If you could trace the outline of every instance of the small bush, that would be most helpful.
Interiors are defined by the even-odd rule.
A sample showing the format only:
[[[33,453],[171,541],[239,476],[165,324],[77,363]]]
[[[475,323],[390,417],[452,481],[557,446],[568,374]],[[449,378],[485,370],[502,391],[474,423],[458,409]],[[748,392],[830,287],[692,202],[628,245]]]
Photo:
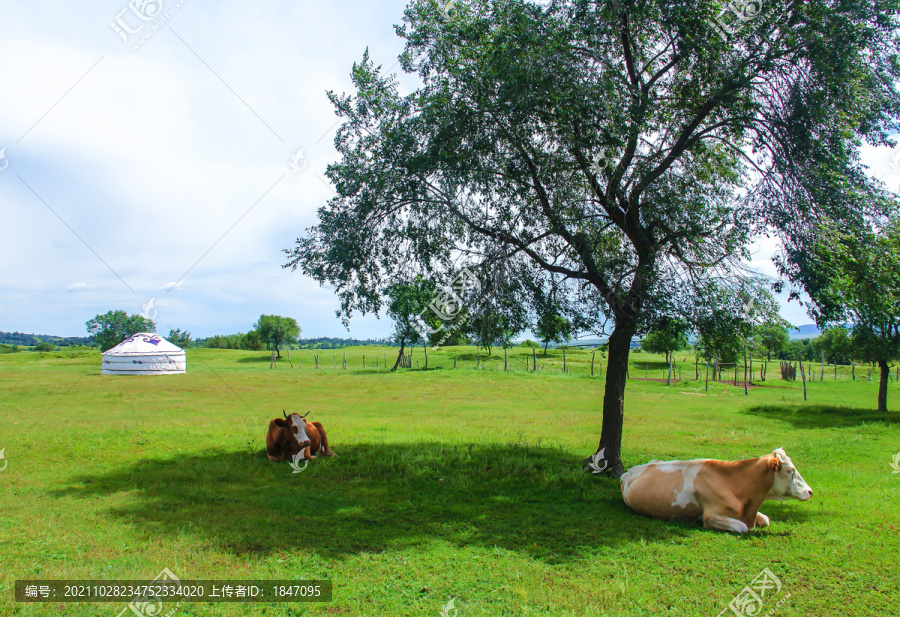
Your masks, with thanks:
[[[34,350],[37,352],[51,352],[55,350],[55,346],[51,343],[47,342],[42,342],[36,346]]]

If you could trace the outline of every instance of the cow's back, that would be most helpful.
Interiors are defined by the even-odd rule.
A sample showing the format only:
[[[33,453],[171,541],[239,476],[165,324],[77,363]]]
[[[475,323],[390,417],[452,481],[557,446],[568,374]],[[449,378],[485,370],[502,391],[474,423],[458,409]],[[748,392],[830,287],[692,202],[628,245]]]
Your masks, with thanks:
[[[697,459],[686,461],[655,461],[634,467],[620,477],[620,483],[623,499],[628,506],[637,512],[651,517],[667,519],[695,519],[701,516],[702,512],[694,487],[697,476],[702,472],[704,465],[709,459]]]

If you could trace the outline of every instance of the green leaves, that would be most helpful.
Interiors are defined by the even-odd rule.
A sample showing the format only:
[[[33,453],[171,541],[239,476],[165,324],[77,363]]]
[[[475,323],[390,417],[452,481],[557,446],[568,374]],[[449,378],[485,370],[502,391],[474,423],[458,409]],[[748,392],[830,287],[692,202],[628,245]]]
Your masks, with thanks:
[[[274,315],[264,315],[260,316],[259,320],[254,325],[255,332],[260,342],[267,343],[271,343],[280,358],[280,352],[279,348],[282,344],[296,342],[301,332],[300,328],[294,318]]]
[[[155,332],[156,327],[153,321],[140,315],[129,316],[125,311],[115,310],[103,315],[97,315],[85,324],[89,335],[99,344],[101,351],[106,351],[117,345],[130,336],[138,333],[149,332]]]

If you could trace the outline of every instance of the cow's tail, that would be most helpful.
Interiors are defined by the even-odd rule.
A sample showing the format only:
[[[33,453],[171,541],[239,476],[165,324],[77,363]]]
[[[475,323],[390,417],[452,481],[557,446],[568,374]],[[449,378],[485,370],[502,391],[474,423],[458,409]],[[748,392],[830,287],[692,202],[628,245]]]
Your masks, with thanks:
[[[311,422],[318,430],[322,440],[321,449],[328,455],[334,457],[339,457],[335,453],[331,451],[329,446],[326,432],[324,428],[320,422]]]

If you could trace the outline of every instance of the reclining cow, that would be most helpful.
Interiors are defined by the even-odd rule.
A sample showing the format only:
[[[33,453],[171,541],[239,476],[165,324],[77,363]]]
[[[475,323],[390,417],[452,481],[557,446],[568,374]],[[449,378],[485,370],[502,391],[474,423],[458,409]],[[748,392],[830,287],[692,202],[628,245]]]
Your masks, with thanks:
[[[268,459],[275,462],[293,459],[297,454],[302,452],[302,456],[295,460],[314,459],[319,455],[323,453],[329,456],[338,457],[329,448],[327,436],[324,428],[320,422],[310,422],[305,419],[309,412],[302,416],[293,412],[289,417],[283,410],[284,419],[275,418],[270,421],[266,436],[266,445]]]
[[[710,459],[665,462],[656,460],[634,467],[620,477],[620,483],[623,499],[628,506],[640,514],[662,519],[702,519],[705,528],[743,533],[755,527],[766,527],[769,523],[768,517],[758,511],[763,501],[795,499],[806,501],[814,494],[783,449],[779,448],[769,455],[740,461],[722,461]]]

